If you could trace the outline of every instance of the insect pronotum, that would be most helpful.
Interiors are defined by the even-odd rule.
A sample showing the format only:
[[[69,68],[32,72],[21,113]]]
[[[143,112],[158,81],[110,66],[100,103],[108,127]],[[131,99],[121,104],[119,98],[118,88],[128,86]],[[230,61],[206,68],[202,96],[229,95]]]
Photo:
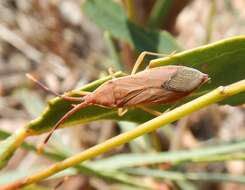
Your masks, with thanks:
[[[174,102],[188,95],[209,80],[208,75],[190,67],[173,65],[169,66],[163,66],[152,68],[136,73],[137,70],[145,55],[149,54],[152,55],[163,55],[150,52],[143,52],[138,58],[131,74],[131,75],[118,78],[114,78],[106,82],[100,86],[94,91],[80,98],[63,96],[52,91],[45,86],[30,75],[26,76],[35,82],[44,89],[69,101],[80,101],[82,102],[76,105],[61,118],[55,125],[44,141],[43,145],[47,143],[53,132],[68,118],[79,110],[92,105],[95,105],[108,108],[119,108],[119,115],[123,115],[128,108],[137,107],[155,114],[145,107],[147,106],[157,104],[162,104]]]

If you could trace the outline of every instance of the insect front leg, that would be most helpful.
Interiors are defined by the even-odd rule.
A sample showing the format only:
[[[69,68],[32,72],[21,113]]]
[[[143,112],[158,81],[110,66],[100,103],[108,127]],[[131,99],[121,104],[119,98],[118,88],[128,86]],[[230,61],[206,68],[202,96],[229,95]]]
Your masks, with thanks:
[[[118,116],[122,117],[122,116],[126,114],[128,110],[127,108],[118,108]]]
[[[113,78],[111,79],[115,79],[116,78],[115,73],[115,72],[112,67],[109,67],[108,70],[109,75]]]
[[[72,97],[61,95],[59,97],[67,101],[76,102],[83,102],[84,101],[83,97]]]
[[[158,56],[161,57],[171,56],[175,54],[175,51],[170,54],[157,53],[148,51],[143,51],[138,57],[132,70],[131,75],[136,73],[143,61],[145,56],[148,55]]]

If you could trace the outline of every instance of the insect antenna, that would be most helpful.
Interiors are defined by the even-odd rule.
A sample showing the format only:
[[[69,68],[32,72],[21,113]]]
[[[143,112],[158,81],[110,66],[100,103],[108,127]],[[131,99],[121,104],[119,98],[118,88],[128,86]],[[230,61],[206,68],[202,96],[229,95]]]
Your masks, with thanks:
[[[35,83],[41,88],[47,92],[53,94],[53,95],[61,97],[63,95],[61,95],[56,92],[52,90],[42,83],[32,75],[28,73],[26,73],[26,77]]]
[[[78,104],[69,111],[57,122],[49,133],[44,140],[38,147],[38,152],[41,153],[42,153],[45,146],[56,129],[59,128],[60,125],[64,123],[64,121],[70,117],[72,115],[81,109],[82,109],[86,107],[91,105],[93,103],[87,102],[89,101],[85,101],[83,102],[79,104]]]
[[[71,97],[63,95],[60,94],[52,90],[44,84],[37,79],[32,75],[28,73],[27,72],[26,77],[29,79],[39,86],[41,88],[47,92],[59,97],[67,101],[80,102],[84,101],[84,98],[80,97]],[[85,95],[90,94],[88,93],[90,92],[86,92],[86,94],[85,94],[85,91],[84,94]]]

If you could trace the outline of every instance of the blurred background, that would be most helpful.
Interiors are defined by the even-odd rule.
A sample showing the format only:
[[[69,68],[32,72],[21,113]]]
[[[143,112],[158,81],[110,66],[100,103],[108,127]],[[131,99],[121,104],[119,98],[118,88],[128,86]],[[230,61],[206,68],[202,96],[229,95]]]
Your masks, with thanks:
[[[39,116],[45,107],[47,102],[52,96],[39,88],[25,77],[25,73],[30,73],[53,90],[60,93],[74,89],[108,74],[107,69],[112,66],[115,70],[122,69],[129,73],[138,54],[125,42],[109,38],[107,33],[102,30],[85,15],[80,6],[86,1],[78,0],[0,0],[0,7],[0,135],[2,139],[31,120]],[[188,49],[229,37],[245,33],[245,0],[173,0],[168,12],[168,20],[161,20],[157,23],[152,23],[152,27],[156,26],[167,31],[174,36],[183,49]],[[241,107],[219,106],[213,105],[175,123],[167,129],[158,131],[161,151],[167,150],[190,149],[198,147],[206,143],[228,141],[245,138],[245,109]],[[58,152],[60,151],[76,153],[101,142],[123,131],[132,124],[123,123],[119,124],[111,121],[102,121],[91,123],[86,126],[59,130],[55,133],[52,144]],[[27,171],[38,167],[50,165],[53,161],[28,150],[22,149],[17,152],[8,165],[0,174],[1,178],[17,178],[24,175],[23,170]],[[88,177],[81,175],[72,175],[59,189],[129,189],[122,185],[109,182],[100,178]],[[228,161],[210,164],[201,164],[189,167],[188,171],[226,172],[233,174],[245,175],[245,163],[241,161]],[[129,20],[145,28],[156,0],[135,0],[133,4],[137,8],[133,16],[128,12]],[[195,182],[197,189],[231,190],[245,189],[245,185],[226,182]],[[162,180],[157,182],[153,180],[158,190],[181,189],[171,182]],[[46,180],[39,184],[43,189],[52,189],[61,179]],[[132,147],[126,145],[118,148],[106,156],[135,151]],[[118,61],[115,60],[110,51],[110,42],[113,42],[116,46]],[[28,142],[35,145],[43,140],[43,135],[29,138]],[[122,6],[127,13],[127,1],[115,1]],[[153,151],[145,148],[139,152]]]

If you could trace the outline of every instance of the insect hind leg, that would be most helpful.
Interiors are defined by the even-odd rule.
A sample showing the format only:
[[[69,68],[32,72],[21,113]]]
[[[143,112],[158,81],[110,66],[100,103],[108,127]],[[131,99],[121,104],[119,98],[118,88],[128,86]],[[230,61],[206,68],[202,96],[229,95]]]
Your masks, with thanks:
[[[155,116],[159,116],[163,114],[162,113],[158,111],[152,109],[145,106],[138,106],[138,108],[142,109],[142,110]]]
[[[145,56],[150,55],[156,56],[163,57],[169,56],[170,57],[174,55],[176,51],[171,52],[173,53],[168,54],[158,53],[147,51],[143,51],[138,57],[132,70],[131,75],[136,73],[140,66],[142,64],[145,57]]]

